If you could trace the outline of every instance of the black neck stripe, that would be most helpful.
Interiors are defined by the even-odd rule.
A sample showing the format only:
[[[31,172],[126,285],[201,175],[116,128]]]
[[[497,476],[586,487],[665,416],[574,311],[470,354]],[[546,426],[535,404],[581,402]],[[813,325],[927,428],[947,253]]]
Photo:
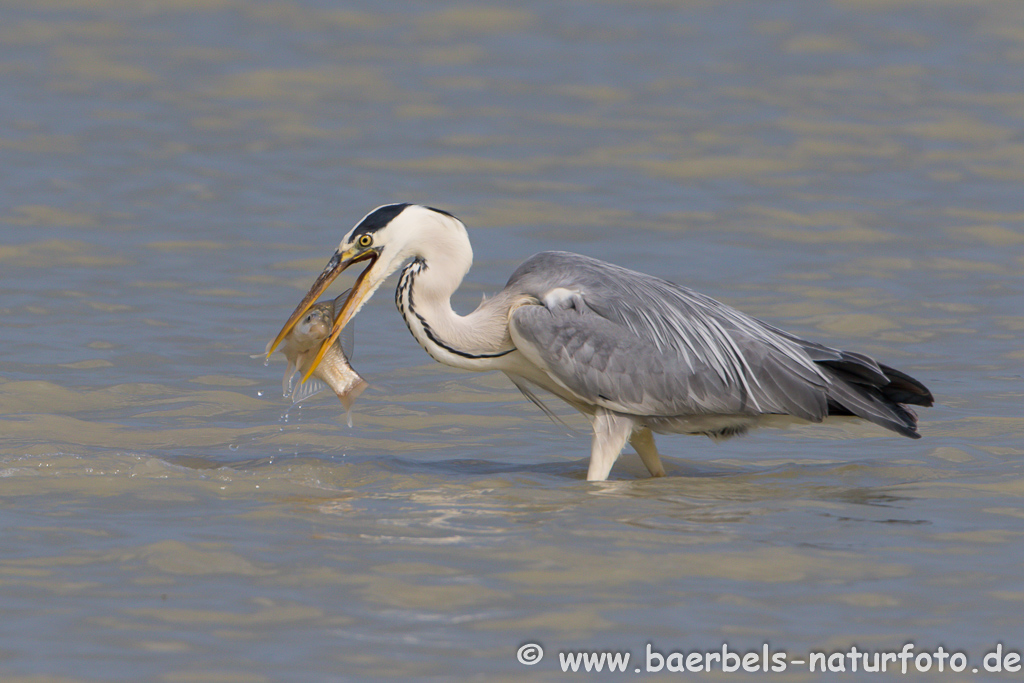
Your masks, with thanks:
[[[412,327],[409,322],[408,317],[409,312],[416,317],[428,339],[441,348],[455,355],[470,359],[478,359],[495,358],[507,355],[515,349],[495,353],[475,354],[465,352],[450,346],[441,340],[423,317],[415,308],[413,298],[413,285],[417,274],[427,268],[427,263],[420,258],[406,266],[401,275],[396,293],[396,303],[406,319],[407,325],[412,333]],[[403,305],[403,295],[408,304],[408,311]]]

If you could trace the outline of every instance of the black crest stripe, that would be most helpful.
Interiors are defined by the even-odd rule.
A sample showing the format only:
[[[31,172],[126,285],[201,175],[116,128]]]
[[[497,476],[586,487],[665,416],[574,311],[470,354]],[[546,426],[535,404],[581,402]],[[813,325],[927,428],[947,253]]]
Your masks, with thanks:
[[[437,213],[447,216],[454,219],[458,220],[455,215],[447,211],[434,207],[430,207],[426,207],[426,208]]]
[[[367,233],[373,233],[379,230],[388,224],[408,207],[410,203],[398,203],[379,207],[367,215],[355,228],[353,235],[359,235]]]

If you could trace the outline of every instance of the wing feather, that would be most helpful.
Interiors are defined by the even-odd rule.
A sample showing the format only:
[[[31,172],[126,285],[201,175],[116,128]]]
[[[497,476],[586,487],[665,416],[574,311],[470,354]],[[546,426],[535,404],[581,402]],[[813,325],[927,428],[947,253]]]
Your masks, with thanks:
[[[849,410],[880,422],[904,424],[901,433],[914,428],[906,423],[907,410],[879,407],[859,389],[890,384],[885,370],[868,357],[804,341],[701,294],[660,279],[580,255],[563,252],[546,252],[528,259],[511,277],[507,287],[529,296],[538,304],[521,306],[511,314],[510,328],[516,347],[563,386],[585,401],[624,413],[647,416],[788,414],[816,422],[828,415],[830,405],[850,403]],[[914,386],[900,379],[901,396],[914,391]],[[574,294],[547,297],[552,290]]]

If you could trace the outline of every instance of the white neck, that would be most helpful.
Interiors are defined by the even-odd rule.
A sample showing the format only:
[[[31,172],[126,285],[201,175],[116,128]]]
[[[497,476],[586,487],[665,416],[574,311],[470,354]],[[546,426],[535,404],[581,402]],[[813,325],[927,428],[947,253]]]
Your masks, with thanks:
[[[508,318],[509,304],[501,297],[485,301],[473,312],[465,316],[458,315],[451,307],[451,296],[456,291],[472,265],[472,249],[464,226],[456,219],[433,214],[429,221],[417,222],[414,246],[397,255],[396,260],[413,260],[403,269],[396,292],[396,303],[414,337],[434,359],[451,366],[473,370],[489,369],[514,347],[508,335]]]

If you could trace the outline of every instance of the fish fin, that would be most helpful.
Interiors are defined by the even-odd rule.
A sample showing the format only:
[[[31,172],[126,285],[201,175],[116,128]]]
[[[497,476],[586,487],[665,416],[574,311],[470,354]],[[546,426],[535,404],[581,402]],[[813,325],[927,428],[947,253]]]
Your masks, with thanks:
[[[287,398],[292,394],[294,375],[297,369],[295,364],[291,361],[289,361],[285,370],[282,381],[282,395]]]
[[[339,336],[339,340],[343,355],[347,358],[351,358],[354,352],[355,341],[354,338],[354,320],[351,320],[347,326],[342,330]],[[351,288],[341,293],[333,302],[333,315],[337,316],[348,297],[351,292]]]
[[[368,385],[366,381],[359,377],[358,382],[347,392],[337,395],[346,411],[346,420],[349,428],[353,428],[352,407],[355,401]]]
[[[355,401],[368,386],[369,386],[367,382],[360,377],[357,382],[348,391],[343,394],[338,394],[338,397],[346,411],[351,411],[351,408]]]
[[[354,321],[350,321],[341,332],[338,340],[340,344],[343,355],[349,359],[353,357],[355,344],[354,333]]]
[[[306,400],[328,388],[325,383],[312,377],[307,380],[296,385],[293,390],[291,395],[293,404]]]

